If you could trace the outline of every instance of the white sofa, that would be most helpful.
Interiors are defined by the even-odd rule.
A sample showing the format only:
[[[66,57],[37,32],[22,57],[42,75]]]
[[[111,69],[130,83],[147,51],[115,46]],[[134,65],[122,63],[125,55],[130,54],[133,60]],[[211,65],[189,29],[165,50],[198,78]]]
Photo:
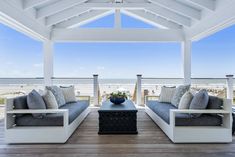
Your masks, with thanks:
[[[72,134],[90,112],[90,108],[89,107],[83,108],[82,113],[81,111],[77,117],[73,117],[72,121],[70,121],[70,109],[45,109],[41,110],[19,109],[14,109],[14,98],[11,99],[7,99],[7,102],[5,112],[5,141],[8,143],[65,143]],[[31,121],[36,120],[29,116],[33,113],[37,113],[56,114],[63,114],[61,115],[60,115],[61,125],[55,126],[50,126],[48,125],[42,126],[43,124],[40,125],[40,126],[27,124],[24,117],[24,121],[17,125],[17,114],[22,114],[27,115],[29,119],[29,123],[34,123]],[[83,101],[87,101],[88,105],[89,105],[90,100],[88,99]],[[40,121],[44,123],[43,119]],[[75,105],[77,104],[73,104],[71,105]],[[21,124],[24,123],[24,125]]]
[[[223,108],[221,109],[212,109],[198,110],[186,109],[188,110],[172,109],[168,110],[169,112],[169,122],[167,122],[160,116],[156,113],[156,109],[158,111],[157,104],[154,112],[153,108],[147,103],[153,102],[152,103],[156,100],[149,100],[150,97],[153,98],[153,96],[146,96],[146,100],[145,110],[146,112],[152,119],[164,132],[171,140],[172,142],[177,143],[227,143],[232,142],[232,105],[231,100],[225,99],[223,101]],[[195,113],[212,114],[220,115],[222,119],[222,121],[221,125],[212,126],[208,125],[208,126],[203,125],[203,126],[197,125],[199,126],[182,125],[178,126],[176,123],[176,115],[180,113],[189,114]],[[159,103],[157,100],[155,103]]]

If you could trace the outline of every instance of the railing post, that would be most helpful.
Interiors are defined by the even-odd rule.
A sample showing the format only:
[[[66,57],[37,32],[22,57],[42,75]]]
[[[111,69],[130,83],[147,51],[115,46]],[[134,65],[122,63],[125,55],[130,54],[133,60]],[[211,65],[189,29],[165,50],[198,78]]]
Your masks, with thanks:
[[[142,75],[138,74],[137,77],[137,88],[136,101],[137,105],[142,105],[142,97],[141,88],[142,84],[141,86],[142,79]]]
[[[227,99],[231,99],[233,103],[233,75],[226,75],[227,80],[226,78],[227,86]]]
[[[93,90],[94,94],[93,97],[94,95],[94,100],[93,103],[94,101],[94,106],[99,106],[99,93],[98,95],[99,91],[98,79],[98,75],[96,74],[93,75],[93,79],[94,91]]]

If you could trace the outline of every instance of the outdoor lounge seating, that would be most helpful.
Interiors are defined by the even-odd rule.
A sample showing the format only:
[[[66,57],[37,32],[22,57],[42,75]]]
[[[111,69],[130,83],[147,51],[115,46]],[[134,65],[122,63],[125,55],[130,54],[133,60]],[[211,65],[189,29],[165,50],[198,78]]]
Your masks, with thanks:
[[[5,139],[7,143],[63,143],[67,141],[67,140],[80,124],[89,113],[90,109],[88,108],[89,104],[89,100],[80,100],[76,102],[71,103],[67,103],[57,109],[49,109],[33,110],[26,107],[23,109],[14,109],[14,107],[17,103],[23,106],[27,106],[26,96],[23,96],[7,100],[5,124],[6,124],[5,129]],[[42,113],[46,114],[44,117],[38,118],[33,117],[32,113]]]
[[[146,102],[145,111],[153,120],[164,132],[174,143],[221,143],[232,142],[232,126],[231,105],[231,101],[227,99],[223,99],[223,105],[221,109],[206,109],[202,110],[184,109],[179,109],[173,105],[169,103],[163,103],[156,100],[149,100],[149,97],[147,95]],[[190,115],[196,113],[203,113],[198,117],[193,117]],[[209,99],[216,98],[210,96]]]

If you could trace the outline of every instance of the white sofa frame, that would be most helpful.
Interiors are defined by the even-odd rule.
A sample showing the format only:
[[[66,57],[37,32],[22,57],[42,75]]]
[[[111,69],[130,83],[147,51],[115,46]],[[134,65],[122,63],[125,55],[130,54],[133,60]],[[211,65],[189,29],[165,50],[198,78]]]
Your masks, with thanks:
[[[170,124],[167,123],[147,106],[145,104],[145,111],[151,118],[164,132],[171,140],[174,143],[228,143],[232,142],[232,105],[232,101],[228,99],[224,99],[223,102],[223,109],[217,109],[219,110],[212,109],[200,110],[196,110],[188,109],[184,110],[178,109],[174,109],[170,110]],[[175,126],[175,117],[176,113],[204,113],[213,114],[213,113],[222,115],[223,123],[221,126]],[[147,95],[146,98],[146,102],[147,102],[149,98]],[[150,96],[151,98],[154,96]]]
[[[69,120],[68,109],[44,109],[40,110],[20,109],[13,109],[13,102],[14,98],[10,98],[12,99],[7,99],[5,111],[5,142],[8,143],[65,143],[72,134],[90,112],[90,108],[89,107],[82,112],[73,122],[69,124]],[[30,114],[33,113],[62,113],[63,115],[63,125],[61,126],[16,126],[15,123],[15,114]]]

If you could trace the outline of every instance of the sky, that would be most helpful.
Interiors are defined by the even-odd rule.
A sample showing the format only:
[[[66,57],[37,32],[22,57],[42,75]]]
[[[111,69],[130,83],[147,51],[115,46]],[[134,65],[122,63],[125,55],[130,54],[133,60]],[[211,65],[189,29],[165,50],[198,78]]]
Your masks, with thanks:
[[[102,78],[135,78],[137,74],[143,74],[144,77],[168,77],[172,78],[183,77],[182,67],[181,48],[180,43],[56,43],[54,50],[54,77],[90,77],[94,74],[98,74]],[[42,43],[16,31],[0,23],[0,60],[1,64],[0,69],[0,77],[43,77],[43,62]],[[196,78],[216,78],[225,77],[226,74],[235,74],[235,26],[231,26],[213,35],[193,43],[192,48],[192,77]],[[114,19],[114,15],[110,15],[85,25],[81,27],[86,28],[99,28],[104,27],[109,28],[113,28]],[[125,15],[122,15],[122,28],[152,28],[154,27]]]

